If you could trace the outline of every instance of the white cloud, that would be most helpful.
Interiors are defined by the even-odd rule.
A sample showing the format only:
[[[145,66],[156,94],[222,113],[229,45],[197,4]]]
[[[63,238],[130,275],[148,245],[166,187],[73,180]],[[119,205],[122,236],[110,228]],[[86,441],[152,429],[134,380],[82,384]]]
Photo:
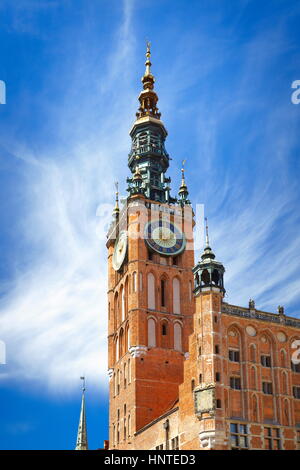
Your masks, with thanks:
[[[82,74],[75,75],[66,92],[64,106],[58,114],[53,102],[46,111],[49,115],[49,126],[59,130],[60,134],[69,138],[68,145],[63,138],[65,147],[56,148],[55,156],[46,151],[37,158],[29,149],[10,142],[10,151],[25,162],[27,173],[24,185],[24,199],[26,203],[18,227],[24,243],[28,250],[26,268],[20,262],[15,277],[1,303],[0,326],[1,335],[7,346],[7,365],[1,374],[3,379],[28,381],[53,393],[69,393],[75,386],[78,390],[79,377],[85,373],[88,384],[92,384],[94,388],[107,383],[107,273],[104,223],[110,218],[113,206],[114,180],[121,171],[125,181],[126,163],[129,143],[128,128],[128,102],[133,100],[130,89],[125,87],[116,107],[115,100],[111,99],[111,108],[100,115],[99,110],[92,104],[95,96],[82,96],[82,107],[77,100],[75,108],[73,96],[81,85]],[[110,63],[119,64],[125,53],[129,60],[132,54],[130,27],[132,2],[125,1],[121,28],[116,33],[116,46],[109,59]],[[101,81],[107,85],[100,90],[96,101],[99,106],[113,94],[120,81],[111,67],[107,76],[101,76]],[[99,119],[99,132],[91,138],[88,125],[96,115]],[[80,57],[77,64],[79,71],[86,67],[93,68],[86,58]],[[95,73],[88,76],[92,87],[100,78]],[[124,163],[120,170],[120,154]],[[50,122],[59,116],[60,122]]]
[[[78,379],[83,373],[94,387],[106,383],[107,314],[106,297],[106,247],[96,214],[99,203],[109,204],[113,197],[113,182],[117,177],[124,183],[129,145],[130,109],[136,101],[137,76],[131,76],[135,43],[132,26],[133,2],[125,1],[122,26],[115,34],[114,52],[108,57],[107,63],[94,69],[90,52],[84,49],[73,69],[72,80],[66,88],[63,103],[51,102],[46,92],[43,96],[52,127],[61,141],[58,149],[49,142],[55,157],[44,151],[37,160],[34,153],[10,143],[10,149],[28,165],[24,214],[18,226],[28,249],[26,268],[19,266],[15,280],[1,303],[0,332],[7,345],[7,369],[0,376],[4,380],[27,380],[52,392],[67,393],[78,385]],[[222,102],[222,94],[203,103],[195,101],[177,111],[177,100],[187,90],[219,67],[220,58],[230,58],[232,42],[218,50],[219,40],[206,40],[210,47],[205,67],[193,64],[191,49],[187,50],[189,35],[176,43],[177,50],[187,52],[180,55],[174,52],[174,60],[165,65],[167,89],[162,89],[162,110],[168,121],[177,117],[180,111],[196,118],[186,122],[197,131],[195,153],[187,167],[187,178],[190,185],[195,173],[193,203],[202,202],[204,193],[208,213],[212,246],[227,270],[225,280],[231,302],[243,304],[251,297],[257,298],[258,306],[272,310],[278,303],[287,304],[299,298],[297,287],[299,276],[296,254],[300,252],[299,239],[293,231],[297,222],[294,183],[287,161],[297,135],[285,108],[275,104],[267,113],[263,128],[255,122],[249,123],[249,132],[234,148],[232,174],[224,166],[222,175],[218,170],[219,159],[217,142],[219,130],[229,117],[239,119],[247,105],[251,107],[251,95],[247,96],[258,49],[260,68],[269,63],[266,56],[276,49],[276,35],[272,36],[272,50],[264,49],[265,42],[254,41],[249,47],[239,88],[233,101],[229,96]],[[253,158],[257,172],[252,185],[245,187],[245,172],[239,166],[239,160],[252,144],[257,151]],[[205,44],[198,31],[193,34],[194,48],[200,47],[196,40]],[[264,144],[255,145],[263,133]],[[203,186],[202,194],[198,192],[199,180]],[[284,50],[279,34],[278,45]],[[86,75],[90,81],[83,86]],[[176,166],[176,154],[171,166]],[[273,180],[265,179],[272,173]],[[93,92],[85,93],[88,87]]]

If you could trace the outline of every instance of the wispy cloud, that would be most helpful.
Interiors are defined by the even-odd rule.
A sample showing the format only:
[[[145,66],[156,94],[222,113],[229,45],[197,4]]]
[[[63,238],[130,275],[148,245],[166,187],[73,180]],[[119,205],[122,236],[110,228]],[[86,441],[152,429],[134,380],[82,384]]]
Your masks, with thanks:
[[[31,432],[34,428],[34,426],[33,424],[28,422],[24,422],[20,421],[21,422],[14,422],[6,426],[7,430],[8,433],[14,435],[24,434],[27,433]]]
[[[7,345],[7,364],[4,377],[9,380],[27,380],[54,392],[65,393],[78,385],[78,377],[84,373],[94,386],[106,384],[106,269],[106,252],[103,225],[109,219],[114,179],[125,181],[129,145],[128,130],[136,106],[137,76],[132,73],[137,36],[134,2],[128,0],[123,3],[122,23],[111,33],[106,59],[99,62],[91,32],[88,43],[76,37],[77,57],[69,53],[74,44],[65,44],[65,63],[48,74],[46,87],[35,95],[42,104],[46,123],[44,128],[50,135],[46,143],[29,146],[16,144],[11,137],[7,142],[12,158],[20,159],[26,168],[26,175],[23,181],[24,207],[17,224],[25,252],[15,268],[14,280],[6,286],[1,302],[0,332]],[[205,203],[209,221],[211,242],[218,258],[225,263],[228,301],[244,305],[250,297],[256,299],[258,307],[274,310],[277,304],[299,304],[298,280],[300,275],[297,261],[300,245],[295,229],[300,223],[298,212],[299,195],[298,182],[293,172],[291,156],[296,147],[298,118],[291,107],[288,92],[290,84],[286,82],[286,97],[276,59],[290,50],[284,21],[277,27],[258,29],[237,48],[237,30],[244,12],[240,9],[230,28],[223,25],[222,13],[213,18],[213,30],[205,30],[210,19],[204,17],[200,26],[191,24],[184,34],[177,34],[181,26],[173,24],[157,35],[156,51],[160,37],[165,39],[159,45],[167,54],[175,43],[168,61],[154,64],[155,73],[159,71],[160,109],[171,133],[166,146],[174,150],[170,173],[174,174],[180,160],[187,157],[187,178],[193,203]],[[58,78],[64,81],[60,98],[53,99],[47,92]],[[214,36],[215,21],[218,33]],[[250,2],[243,2],[244,9]]]
[[[236,71],[236,86],[231,88],[224,82],[225,92],[218,93],[218,99],[210,103],[203,103],[199,115],[199,145],[204,144],[201,152],[206,158],[197,165],[203,173],[204,188],[196,197],[205,198],[207,213],[212,215],[210,222],[213,244],[226,267],[226,285],[228,293],[226,300],[230,302],[245,305],[250,297],[256,299],[258,308],[275,311],[278,304],[286,305],[288,314],[299,316],[299,311],[293,307],[300,301],[299,279],[300,273],[298,258],[300,243],[294,229],[300,224],[298,207],[300,194],[292,156],[297,146],[299,118],[289,104],[289,82],[273,75],[278,70],[279,58],[292,48],[286,36],[286,25],[282,19],[279,26],[259,32],[241,48],[243,57]],[[232,131],[231,137],[225,134],[227,127]],[[272,79],[271,85],[265,81],[269,75]],[[226,142],[227,148],[221,145],[222,140]]]
[[[128,103],[134,96],[125,87],[117,107],[110,97],[110,111],[100,108],[114,92],[118,80],[110,66],[106,75],[100,77],[105,86],[98,91],[96,107],[92,105],[93,96],[89,95],[89,103],[81,95],[82,107],[77,100],[76,109],[72,98],[83,82],[81,73],[73,75],[73,81],[69,84],[64,104],[65,114],[60,107],[59,122],[51,122],[51,116],[58,116],[53,104],[46,109],[50,127],[57,128],[63,137],[63,145],[50,151],[56,155],[49,155],[47,148],[37,157],[33,151],[10,142],[10,151],[14,153],[14,158],[21,159],[26,168],[26,176],[23,184],[25,208],[17,226],[27,250],[25,268],[20,259],[14,281],[8,286],[8,294],[2,297],[0,323],[1,336],[7,344],[7,355],[6,378],[13,380],[28,380],[45,389],[61,393],[78,385],[78,377],[85,373],[89,382],[98,387],[107,382],[106,338],[107,334],[106,269],[105,224],[110,218],[113,199],[113,182],[120,171],[120,155],[125,155],[128,150],[128,125],[124,128],[124,122],[128,123]],[[132,2],[125,1],[120,29],[115,32],[116,44],[109,57],[109,63],[121,64],[125,54],[129,59],[133,53],[130,28]],[[90,86],[97,86],[98,75],[87,58],[81,56],[75,66],[80,70],[89,69]],[[88,126],[94,116],[98,121],[99,131],[92,137]],[[126,163],[125,156],[122,171],[125,179]],[[65,141],[67,135],[69,140],[68,146]]]

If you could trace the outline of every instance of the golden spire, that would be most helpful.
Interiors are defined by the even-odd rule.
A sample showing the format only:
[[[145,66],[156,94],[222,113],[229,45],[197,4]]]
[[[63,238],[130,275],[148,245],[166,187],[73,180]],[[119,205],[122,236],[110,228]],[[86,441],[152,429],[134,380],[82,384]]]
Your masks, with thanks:
[[[182,163],[181,173],[182,173],[181,187],[186,187],[185,176],[185,171],[184,167],[186,160],[183,160]]]
[[[150,75],[151,75],[151,71],[150,70],[152,64],[151,63],[150,59],[151,55],[150,46],[151,46],[150,42],[147,42],[146,58],[145,67],[146,65],[145,76]]]
[[[146,58],[145,67],[146,65],[145,73],[141,80],[143,84],[143,89],[139,96],[140,106],[136,115],[137,119],[147,116],[151,116],[159,120],[161,115],[159,112],[157,107],[158,97],[154,90],[154,85],[155,79],[151,72],[151,65],[150,56],[151,58],[150,42],[147,42],[146,51]]]

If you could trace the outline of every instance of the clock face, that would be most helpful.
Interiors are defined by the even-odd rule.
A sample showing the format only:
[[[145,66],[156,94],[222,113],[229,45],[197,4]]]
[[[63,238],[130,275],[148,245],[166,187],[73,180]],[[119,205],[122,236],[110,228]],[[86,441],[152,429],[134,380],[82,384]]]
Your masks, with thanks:
[[[172,223],[168,221],[156,220],[147,224],[145,228],[145,236],[146,242],[149,248],[161,254],[166,255],[173,256],[177,255],[183,251],[185,247],[186,243],[185,237],[182,231]]]
[[[124,261],[126,255],[127,249],[127,233],[126,231],[122,231],[119,235],[119,236],[115,244],[112,262],[113,268],[117,271],[120,269]]]

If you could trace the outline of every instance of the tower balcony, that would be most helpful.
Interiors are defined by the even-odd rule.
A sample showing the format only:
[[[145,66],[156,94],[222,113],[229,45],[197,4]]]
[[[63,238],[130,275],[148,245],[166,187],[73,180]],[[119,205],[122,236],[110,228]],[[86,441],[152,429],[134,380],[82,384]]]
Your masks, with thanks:
[[[154,146],[153,144],[146,144],[144,145],[139,147],[131,150],[131,151],[128,156],[129,165],[131,165],[134,160],[137,156],[143,156],[141,157],[149,156],[158,157],[156,156],[163,158],[164,163],[168,168],[169,162],[169,156],[163,148]]]

